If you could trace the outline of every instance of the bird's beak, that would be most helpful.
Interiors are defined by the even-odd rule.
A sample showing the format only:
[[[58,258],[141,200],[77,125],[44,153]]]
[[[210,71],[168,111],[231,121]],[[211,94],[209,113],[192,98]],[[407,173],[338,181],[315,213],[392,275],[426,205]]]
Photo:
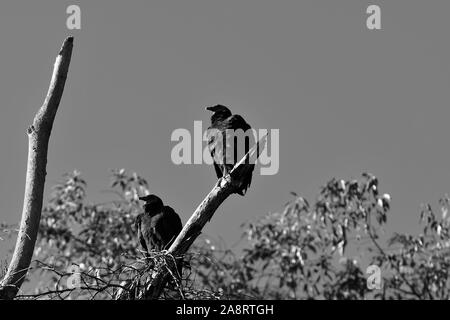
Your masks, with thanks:
[[[213,111],[212,108],[213,107],[206,107],[205,110]]]

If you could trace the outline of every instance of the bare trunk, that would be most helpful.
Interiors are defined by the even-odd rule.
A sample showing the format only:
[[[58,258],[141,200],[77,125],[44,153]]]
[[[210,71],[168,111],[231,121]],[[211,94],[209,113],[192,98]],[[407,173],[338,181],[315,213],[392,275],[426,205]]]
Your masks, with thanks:
[[[212,189],[198,207],[185,225],[182,230],[167,252],[174,257],[178,257],[184,255],[198,236],[205,225],[212,217],[217,209],[227,197],[234,193],[241,184],[241,179],[245,174],[246,166],[244,165],[247,159],[256,159],[266,144],[267,134],[256,143],[250,151],[238,162],[229,174],[221,178]],[[157,299],[160,295],[165,285],[169,278],[170,273],[167,267],[160,267],[146,290],[146,299]],[[175,270],[175,265],[171,259],[167,259],[172,270]]]
[[[13,256],[6,274],[0,285],[0,299],[14,299],[26,276],[32,258],[40,221],[46,173],[48,143],[54,120],[63,92],[71,58],[73,45],[73,37],[68,37],[64,42],[55,62],[52,76],[48,92],[45,100],[42,106],[36,114],[32,124],[27,130],[29,142],[26,182],[21,223]]]

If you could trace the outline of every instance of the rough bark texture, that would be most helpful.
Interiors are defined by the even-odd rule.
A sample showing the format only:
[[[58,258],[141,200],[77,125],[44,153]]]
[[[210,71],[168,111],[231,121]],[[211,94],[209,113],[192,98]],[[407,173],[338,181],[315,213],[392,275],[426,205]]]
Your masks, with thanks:
[[[32,124],[27,130],[29,142],[26,182],[22,215],[18,236],[13,256],[6,274],[0,285],[0,299],[14,299],[26,276],[32,258],[40,221],[46,173],[48,144],[50,135],[55,117],[64,89],[72,53],[73,43],[73,37],[68,37],[64,42],[55,62],[52,76],[46,98],[43,104],[35,116]]]
[[[241,180],[245,173],[246,166],[242,165],[249,159],[253,160],[257,159],[267,140],[267,135],[265,135],[253,147],[235,166],[229,175],[220,178],[216,184],[206,197],[197,208],[185,225],[182,230],[169,249],[167,254],[177,257],[184,255],[201,232],[206,223],[209,222],[217,209],[227,197],[236,192],[242,182]],[[146,290],[146,299],[157,299],[160,295],[166,283],[170,277],[170,273],[167,267],[161,267],[156,273],[150,284]],[[173,263],[173,268],[176,266]]]

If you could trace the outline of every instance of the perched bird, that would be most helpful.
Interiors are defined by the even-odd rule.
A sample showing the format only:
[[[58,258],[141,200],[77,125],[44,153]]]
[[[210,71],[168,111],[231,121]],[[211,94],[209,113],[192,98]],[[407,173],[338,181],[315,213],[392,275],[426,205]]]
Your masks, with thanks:
[[[254,138],[251,130],[251,126],[239,115],[233,115],[229,109],[222,105],[216,105],[205,109],[213,112],[211,119],[211,125],[208,129],[208,146],[214,162],[214,166],[218,179],[229,173],[234,166],[250,149],[254,144]],[[245,195],[246,191],[250,187],[254,165],[248,161],[244,170],[245,174],[241,184],[236,192],[241,196]],[[245,143],[244,150],[238,148],[243,142],[245,136]],[[244,135],[243,136],[236,132],[239,128]],[[233,141],[230,140],[234,137]],[[240,153],[239,151],[245,151]]]
[[[178,214],[170,207],[164,205],[162,200],[155,195],[148,195],[143,197],[139,197],[140,200],[145,201],[144,208],[144,212],[138,215],[135,223],[139,241],[148,258],[150,251],[160,251],[169,248],[182,229],[182,223]],[[181,275],[181,260],[177,265]]]

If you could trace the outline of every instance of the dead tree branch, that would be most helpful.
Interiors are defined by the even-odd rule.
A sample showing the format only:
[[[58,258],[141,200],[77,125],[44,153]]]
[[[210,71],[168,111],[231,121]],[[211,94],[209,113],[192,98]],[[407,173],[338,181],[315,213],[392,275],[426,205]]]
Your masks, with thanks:
[[[217,183],[197,208],[185,225],[180,233],[166,253],[174,257],[183,256],[188,250],[195,240],[201,233],[201,231],[205,225],[212,217],[217,209],[227,197],[234,193],[241,183],[241,179],[245,174],[248,167],[244,165],[251,160],[256,160],[263,149],[265,148],[267,140],[267,134],[261,138],[243,158],[236,164],[229,174],[219,179]],[[170,272],[169,267],[165,266],[159,268],[154,275],[152,280],[146,290],[146,299],[157,299],[160,295],[166,283],[170,277]],[[173,262],[172,270],[175,270],[175,263]]]
[[[64,89],[72,53],[73,45],[73,37],[68,37],[64,42],[55,62],[52,76],[46,98],[43,104],[35,116],[32,124],[27,130],[29,142],[26,182],[21,222],[18,236],[13,256],[6,274],[0,285],[0,299],[14,299],[24,280],[30,265],[36,241],[39,226],[42,207],[46,172],[48,145],[51,132],[56,113],[58,109]]]

